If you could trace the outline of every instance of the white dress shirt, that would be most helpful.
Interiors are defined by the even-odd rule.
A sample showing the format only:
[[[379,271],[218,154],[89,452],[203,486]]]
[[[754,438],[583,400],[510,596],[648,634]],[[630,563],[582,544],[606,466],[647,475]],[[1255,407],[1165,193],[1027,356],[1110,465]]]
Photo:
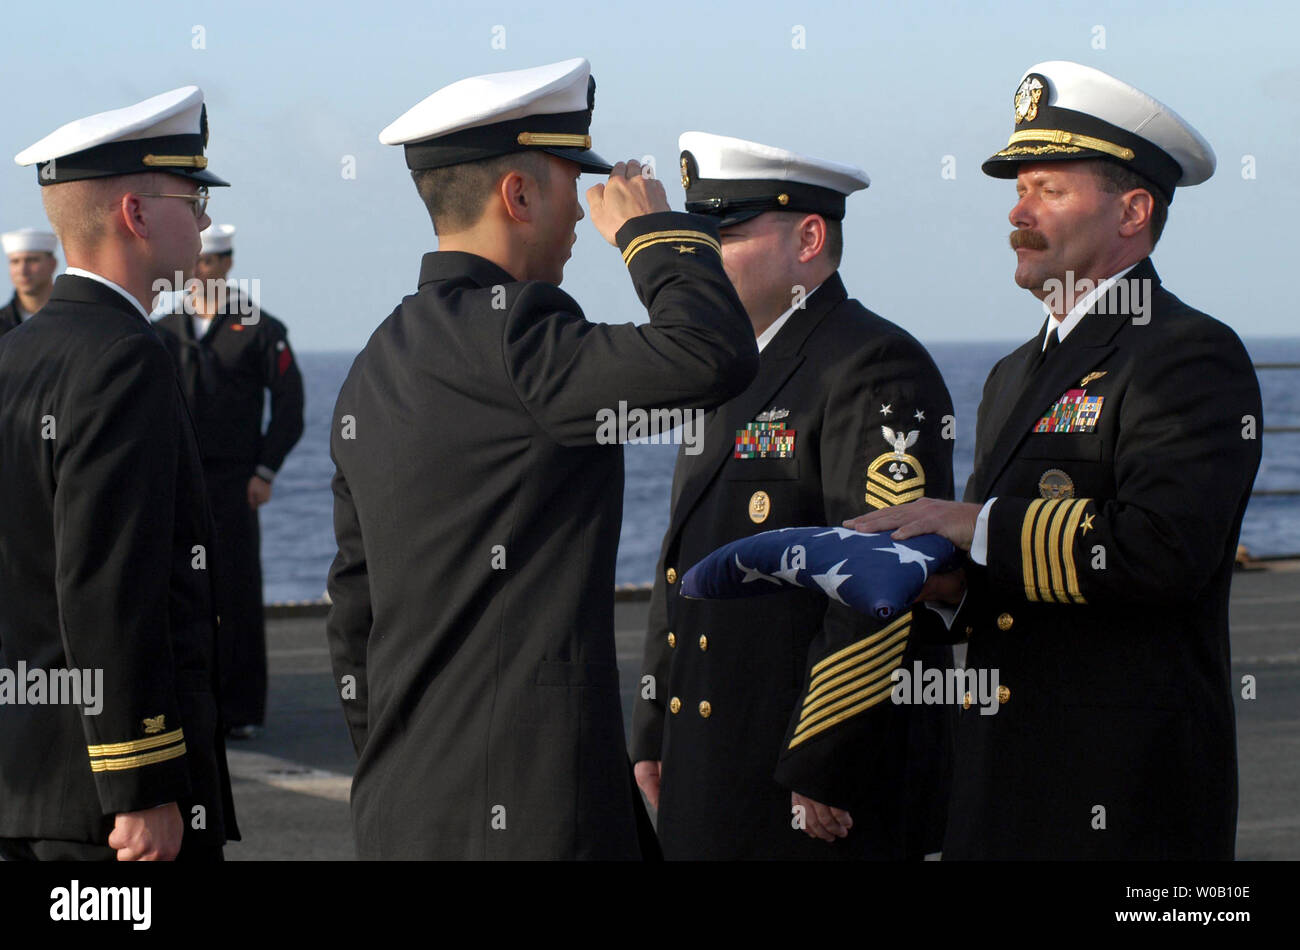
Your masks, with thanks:
[[[82,277],[93,280],[114,290],[131,303],[145,320],[149,321],[149,314],[136,298],[123,288],[114,282],[102,276],[80,268],[70,266],[65,269],[66,275]]]
[[[1133,264],[1109,278],[1101,281],[1093,291],[1080,299],[1064,318],[1057,318],[1046,304],[1042,304],[1048,316],[1048,323],[1042,339],[1042,350],[1046,349],[1048,337],[1055,328],[1059,341],[1063,342],[1068,335],[1081,321],[1099,298],[1137,265]],[[978,516],[970,553],[971,558],[976,564],[987,565],[988,521],[996,496],[985,503]]]
[[[800,304],[805,304],[821,285],[820,284],[805,294],[799,304],[794,304],[757,337],[757,348],[760,353],[769,344],[796,309],[800,309]]]
[[[1042,304],[1049,319],[1042,338],[1040,352],[1046,350],[1048,338],[1054,329],[1057,333],[1058,341],[1062,342],[1087,314],[1095,302],[1137,265],[1133,264],[1109,278],[1100,282],[1094,290],[1080,299],[1064,318],[1056,317],[1046,303]],[[988,524],[993,504],[998,499],[994,497],[987,500],[978,514],[969,554],[972,561],[983,566],[987,566]],[[961,604],[956,607],[935,602],[927,602],[926,606],[940,614],[949,629]]]

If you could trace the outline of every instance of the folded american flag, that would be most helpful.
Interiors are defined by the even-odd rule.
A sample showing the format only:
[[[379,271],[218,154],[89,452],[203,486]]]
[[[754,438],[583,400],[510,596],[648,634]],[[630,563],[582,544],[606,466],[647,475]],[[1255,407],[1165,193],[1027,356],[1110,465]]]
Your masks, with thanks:
[[[798,587],[821,591],[835,601],[884,620],[910,608],[929,575],[952,571],[963,564],[961,554],[948,539],[930,533],[903,541],[895,541],[886,533],[862,533],[840,527],[801,527],[768,531],[721,546],[686,572],[681,585],[682,596],[697,599],[728,599],[782,592]]]

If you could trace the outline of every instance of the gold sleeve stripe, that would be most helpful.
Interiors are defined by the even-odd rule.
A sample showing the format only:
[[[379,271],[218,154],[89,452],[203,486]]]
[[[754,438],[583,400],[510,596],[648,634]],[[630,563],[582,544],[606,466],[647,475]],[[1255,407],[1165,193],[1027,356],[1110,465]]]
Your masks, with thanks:
[[[851,678],[846,681],[842,679],[828,692],[815,698],[811,693],[805,701],[801,714],[801,719],[806,718],[828,702],[872,681],[880,676],[882,666],[886,667],[885,672],[891,675],[897,665],[897,661],[906,650],[907,642],[905,641],[865,669],[856,669],[845,675]]]
[[[1065,584],[1061,560],[1059,539],[1066,517],[1074,506],[1073,502],[1067,504],[1059,504],[1055,509],[1048,532],[1049,541],[1047,551],[1050,573],[1050,587],[1048,601],[1056,600],[1062,603],[1069,603],[1064,593]]]
[[[910,622],[911,614],[909,610],[907,613],[878,631],[822,659],[812,667],[811,674],[813,679],[817,679],[821,671],[854,653],[871,646],[879,642]]]
[[[901,642],[905,645],[910,629],[910,624],[895,632],[891,637],[861,654],[827,669],[824,673],[812,680],[809,685],[809,697],[813,696],[829,684],[841,678],[843,674],[859,671],[879,661],[880,656],[893,649]]]
[[[845,709],[836,715],[819,723],[801,734],[794,736],[789,744],[788,748],[793,749],[801,743],[851,717],[858,714],[879,703],[891,694],[894,685],[891,681],[886,688],[875,694],[867,697],[860,703]]]
[[[858,690],[840,698],[800,722],[795,731],[795,736],[799,735],[813,727],[821,721],[835,713],[884,687],[889,690],[894,685],[890,672],[886,672],[869,681]]]
[[[629,264],[636,254],[647,247],[664,243],[677,243],[690,242],[704,245],[711,248],[721,257],[720,243],[706,233],[692,230],[669,230],[652,232],[639,236],[631,241],[623,253],[624,264]]]
[[[179,728],[172,731],[143,739],[112,744],[92,745],[87,747],[91,758],[141,752],[183,740],[183,730]]]
[[[1086,600],[1080,590],[1074,555],[1074,537],[1090,499],[1082,499],[1077,501],[1064,528],[1061,539],[1064,564],[1065,582],[1065,591],[1075,604],[1085,604]]]
[[[133,769],[180,757],[186,753],[186,746],[182,741],[180,744],[156,751],[123,758],[97,759],[91,761],[92,772],[119,771]]]
[[[879,643],[865,651],[828,668],[809,682],[809,690],[813,691],[819,688],[844,671],[859,667],[871,659],[889,650],[901,640],[905,640],[910,632],[910,623],[895,632],[886,640]]]
[[[1025,513],[1022,525],[1021,540],[1021,552],[1023,579],[1026,597],[1030,601],[1037,600],[1037,589],[1035,581],[1032,556],[1032,528],[1039,509],[1045,504],[1043,498],[1032,501]]]
[[[812,687],[803,700],[806,705],[828,690],[836,688],[847,680],[860,675],[863,671],[883,661],[886,657],[880,657],[873,660],[855,663],[830,678],[818,682],[816,686]],[[906,630],[900,646],[898,634],[883,646],[890,647],[891,655],[897,649],[903,649],[906,645]]]
[[[1087,603],[1081,594],[1074,552],[1074,537],[1090,499],[1040,499],[1031,503],[1025,514],[1021,534],[1022,569],[1027,600],[1051,603]]]
[[[1051,516],[1060,504],[1059,500],[1054,499],[1045,502],[1037,517],[1033,537],[1033,553],[1036,581],[1036,593],[1039,600],[1052,603],[1050,576],[1048,570],[1046,552],[1047,529]]]

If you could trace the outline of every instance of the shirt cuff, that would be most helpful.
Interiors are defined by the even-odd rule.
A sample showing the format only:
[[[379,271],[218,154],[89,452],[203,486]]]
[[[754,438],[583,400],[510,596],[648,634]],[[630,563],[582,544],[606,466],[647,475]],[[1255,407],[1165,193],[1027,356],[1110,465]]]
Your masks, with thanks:
[[[987,566],[988,526],[991,509],[997,497],[988,500],[983,506],[977,518],[970,551],[970,557],[973,562],[982,566]]]
[[[261,478],[269,483],[273,481],[276,476],[276,471],[264,465],[259,464],[255,470],[256,476]]]

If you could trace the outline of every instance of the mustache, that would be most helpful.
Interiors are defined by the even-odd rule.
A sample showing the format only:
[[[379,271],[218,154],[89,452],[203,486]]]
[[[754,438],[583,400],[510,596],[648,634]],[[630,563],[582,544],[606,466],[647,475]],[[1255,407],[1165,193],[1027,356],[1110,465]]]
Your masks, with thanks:
[[[1039,250],[1044,250],[1048,248],[1048,241],[1042,233],[1028,229],[1018,229],[1011,232],[1009,236],[1010,245],[1013,250],[1024,248]]]

